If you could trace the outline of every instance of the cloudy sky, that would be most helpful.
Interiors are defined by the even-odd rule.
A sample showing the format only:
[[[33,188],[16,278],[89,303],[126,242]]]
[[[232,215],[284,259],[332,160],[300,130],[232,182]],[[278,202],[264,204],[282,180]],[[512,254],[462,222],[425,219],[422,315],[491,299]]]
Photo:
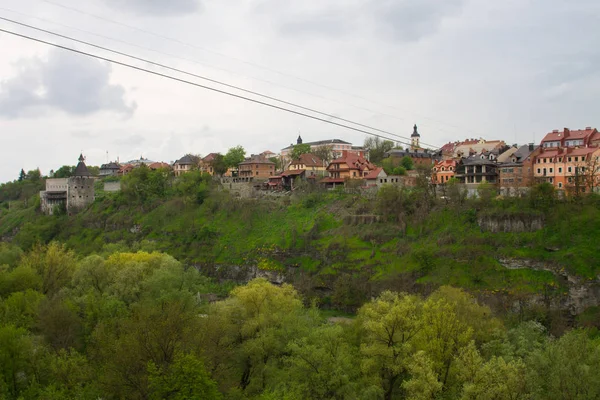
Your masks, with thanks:
[[[416,123],[426,144],[439,146],[451,140],[478,137],[524,143],[540,139],[551,129],[597,127],[600,107],[600,2],[596,0],[308,0],[297,1],[263,0],[1,0],[0,17],[12,19],[316,109],[407,137]],[[366,135],[141,72],[78,55],[0,32],[0,181],[16,179],[19,170],[39,167],[44,174],[65,164],[74,164],[81,151],[93,166],[117,158],[123,161],[143,157],[170,162],[189,152],[203,155],[241,144],[251,153],[279,150],[294,141],[300,132],[305,141],[338,138],[361,144]],[[213,87],[218,85],[1,21],[0,27]]]

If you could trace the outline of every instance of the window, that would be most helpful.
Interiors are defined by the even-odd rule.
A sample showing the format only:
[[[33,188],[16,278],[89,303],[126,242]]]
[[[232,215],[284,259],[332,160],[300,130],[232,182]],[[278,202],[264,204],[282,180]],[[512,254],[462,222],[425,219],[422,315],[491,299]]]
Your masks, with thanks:
[[[258,170],[257,172],[256,170],[256,176],[260,175],[259,174]]]
[[[538,168],[537,171],[538,174],[542,173],[541,172],[540,168]]]
[[[572,162],[572,157],[568,157],[568,162]]]
[[[572,167],[569,166],[568,168],[568,172],[571,173],[572,173]]]
[[[551,173],[553,173],[553,168],[550,168],[549,171]]]
[[[563,186],[562,182],[559,182],[558,185],[559,188],[562,188]]]
[[[559,173],[562,173],[562,167],[559,167],[558,170]]]

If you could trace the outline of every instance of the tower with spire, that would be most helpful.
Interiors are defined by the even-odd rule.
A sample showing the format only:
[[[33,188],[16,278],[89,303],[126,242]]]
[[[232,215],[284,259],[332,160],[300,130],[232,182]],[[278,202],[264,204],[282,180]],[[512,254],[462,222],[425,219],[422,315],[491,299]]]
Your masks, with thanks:
[[[303,142],[301,136],[299,135],[297,139],[297,145],[302,144]]]
[[[417,129],[417,125],[415,124],[413,128],[413,132],[411,136],[411,150],[414,151],[420,149],[420,134],[419,134]]]

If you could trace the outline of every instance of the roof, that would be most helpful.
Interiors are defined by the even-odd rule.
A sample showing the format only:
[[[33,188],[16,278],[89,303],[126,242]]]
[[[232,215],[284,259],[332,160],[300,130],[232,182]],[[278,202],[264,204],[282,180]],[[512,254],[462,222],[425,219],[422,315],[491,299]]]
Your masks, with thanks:
[[[412,132],[411,137],[420,137],[420,135],[417,130],[417,125],[415,124],[413,128],[413,134]]]
[[[330,162],[330,164],[327,169],[329,169],[329,166],[337,164],[347,164],[350,169],[357,169],[361,171],[366,170],[364,169],[372,170],[377,167],[364,158],[354,153],[347,153],[342,157],[334,160]]]
[[[456,166],[456,161],[454,160],[445,160],[441,161],[437,161],[434,166],[435,167],[445,167]]]
[[[91,176],[91,174],[87,168],[84,162],[84,158],[82,154],[81,156],[80,154],[79,161],[73,174],[73,176],[78,177],[86,177]]]
[[[471,157],[463,159],[462,158],[462,163],[465,165],[492,165],[496,166],[497,164],[496,162],[486,159],[481,159],[480,157],[474,156],[476,157]]]
[[[196,163],[193,156],[188,154],[183,157],[175,162],[175,164],[184,165],[195,165]]]
[[[269,164],[273,165],[276,164],[263,156],[259,155],[253,155],[249,158],[238,164],[240,165],[257,164]]]
[[[160,162],[156,162],[149,165],[150,170],[151,169],[155,169],[166,168],[170,169],[171,167],[168,163]]]
[[[203,162],[211,162],[215,159],[218,154],[219,153],[209,153],[208,155],[203,158],[202,159]]]
[[[303,174],[306,172],[303,170],[287,170],[281,173],[281,177],[296,176],[298,176]]]
[[[392,150],[385,153],[388,156],[397,157],[401,157],[408,156],[412,158],[433,158],[435,154],[434,153],[426,152],[414,152],[403,150]]]
[[[340,139],[329,139],[325,140],[318,141],[310,142],[303,143],[312,146],[316,146],[332,144],[352,144],[349,142],[347,142]],[[296,145],[291,145],[284,148],[282,149],[284,150],[293,148]]]
[[[541,143],[548,142],[553,142],[565,140],[582,139],[586,145],[592,139],[597,139],[598,133],[597,128],[587,127],[585,129],[573,130],[569,130],[568,128],[564,128],[562,131],[558,130],[554,130],[546,135],[542,140]]]
[[[364,179],[369,180],[374,180],[378,178],[380,173],[383,172],[387,177],[387,175],[383,170],[383,168],[379,167],[374,170],[370,172],[369,173],[368,175],[364,177]]]
[[[118,170],[120,169],[120,165],[118,163],[114,162],[109,162],[111,163],[103,164],[101,165],[100,170]]]
[[[302,154],[298,159],[293,161],[290,165],[304,165],[308,167],[322,167],[325,165],[324,164],[323,160],[316,156],[312,154]]]

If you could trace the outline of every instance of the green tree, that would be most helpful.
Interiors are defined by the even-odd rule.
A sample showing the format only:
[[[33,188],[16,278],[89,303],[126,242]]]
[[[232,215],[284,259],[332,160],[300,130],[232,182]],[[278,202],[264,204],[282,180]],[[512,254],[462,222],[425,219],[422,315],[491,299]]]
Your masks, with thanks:
[[[53,242],[46,246],[38,245],[34,247],[31,251],[24,256],[21,262],[21,267],[30,268],[35,271],[42,279],[42,284],[41,291],[45,294],[53,294],[69,283],[76,268],[76,260],[74,252],[67,250],[66,246]]]
[[[242,146],[239,145],[234,147],[230,148],[224,157],[224,161],[225,165],[229,168],[237,168],[239,164],[245,160],[246,152]]]
[[[21,169],[20,173],[19,174],[18,181],[21,182],[25,179],[26,179],[26,174],[24,170],[25,169]]]
[[[39,306],[45,296],[42,294],[36,291],[29,289],[28,290],[19,292],[12,293],[10,296],[0,303],[0,324],[11,324],[15,326],[30,329],[34,328],[38,318],[39,310],[38,312]]]
[[[33,377],[31,373],[32,367],[31,362],[31,355],[34,350],[33,344],[25,329],[21,328],[17,328],[13,325],[0,326],[0,394],[3,398],[14,399],[19,398],[19,394],[27,387]]]
[[[405,168],[407,170],[412,170],[415,168],[414,165],[413,159],[409,156],[404,156],[400,161],[401,166]]]
[[[191,354],[176,353],[174,362],[166,368],[160,368],[151,360],[148,366],[150,393],[150,399],[163,400],[169,400],[220,399],[221,395],[218,390],[216,384],[210,377],[201,360]]]
[[[324,325],[315,329],[306,336],[292,341],[288,346],[289,355],[286,359],[287,368],[286,372],[290,377],[289,385],[292,392],[304,399],[335,399],[356,398],[356,394],[362,389],[359,387],[360,373],[358,366],[358,352],[350,344],[342,326],[338,325]]]
[[[56,178],[67,178],[72,176],[74,172],[76,167],[74,166],[70,166],[64,165],[54,172],[53,176],[51,177]]]
[[[393,141],[385,140],[378,137],[367,137],[364,142],[363,148],[369,151],[369,158],[372,163],[378,165],[382,162],[385,157],[385,153],[393,149],[395,145]]]
[[[410,361],[415,352],[415,340],[423,327],[423,321],[421,315],[423,304],[422,300],[415,296],[403,295],[387,291],[378,298],[360,308],[358,313],[360,326],[363,332],[363,338],[361,344],[361,351],[363,358],[361,367],[364,373],[380,388],[384,399],[388,400],[394,398],[394,393],[399,389],[403,377],[407,375],[408,367]]]
[[[38,167],[37,169],[28,171],[26,177],[26,179],[32,182],[39,182],[41,179],[41,173]]]
[[[298,145],[294,145],[290,154],[291,160],[297,160],[301,155],[310,153],[311,151],[311,146],[308,144],[296,144]]]
[[[333,159],[333,147],[330,145],[320,145],[315,148],[315,149],[310,152],[322,160],[327,164]]]
[[[216,175],[221,176],[227,172],[228,166],[223,155],[220,154],[216,154],[212,162],[213,169]]]

